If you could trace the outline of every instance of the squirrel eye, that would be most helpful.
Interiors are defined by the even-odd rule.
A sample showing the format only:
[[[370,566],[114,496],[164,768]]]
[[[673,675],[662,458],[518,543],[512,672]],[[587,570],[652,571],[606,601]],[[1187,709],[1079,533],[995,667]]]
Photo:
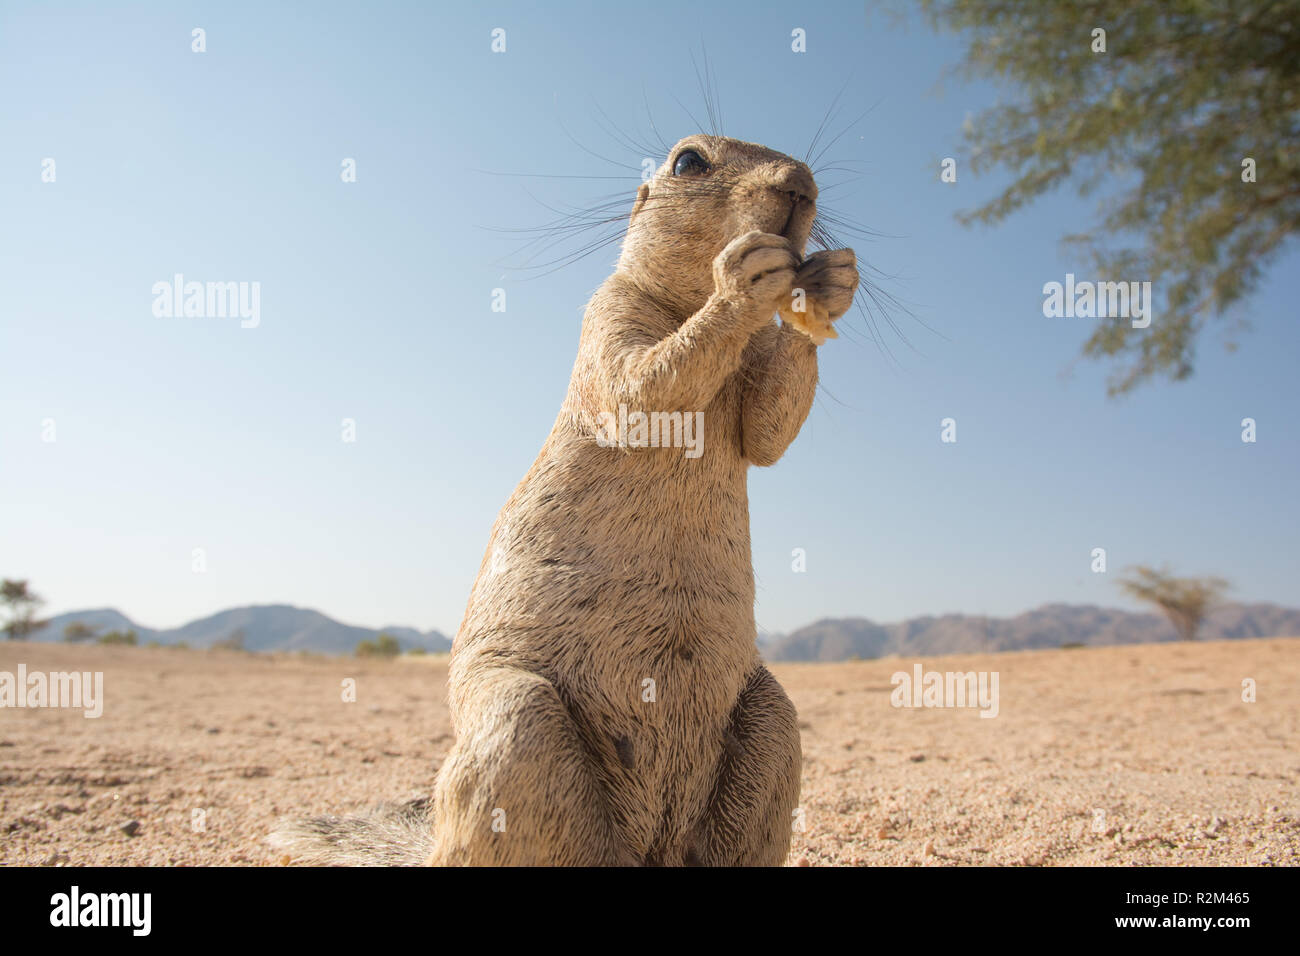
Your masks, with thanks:
[[[704,158],[697,152],[693,150],[685,150],[677,157],[673,171],[674,176],[706,174],[709,168]]]

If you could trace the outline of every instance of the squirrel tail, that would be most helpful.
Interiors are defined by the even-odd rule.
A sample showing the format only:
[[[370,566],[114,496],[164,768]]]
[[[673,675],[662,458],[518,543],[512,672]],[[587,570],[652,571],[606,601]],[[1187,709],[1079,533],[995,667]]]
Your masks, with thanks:
[[[418,866],[425,863],[434,849],[429,800],[422,798],[402,803],[382,803],[365,815],[347,817],[327,816],[292,820],[282,824],[267,838],[271,846],[289,855],[294,861],[311,865],[344,866]]]

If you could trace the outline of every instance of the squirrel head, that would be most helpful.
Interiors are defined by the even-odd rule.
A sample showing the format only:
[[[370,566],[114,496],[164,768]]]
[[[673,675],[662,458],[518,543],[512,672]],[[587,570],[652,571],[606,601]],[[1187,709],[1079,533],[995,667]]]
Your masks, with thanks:
[[[731,240],[752,230],[785,236],[802,257],[816,213],[817,188],[811,171],[805,163],[760,145],[723,137],[693,134],[678,142],[653,177],[638,188],[618,267],[658,299],[689,315],[701,308],[713,290],[712,262]]]

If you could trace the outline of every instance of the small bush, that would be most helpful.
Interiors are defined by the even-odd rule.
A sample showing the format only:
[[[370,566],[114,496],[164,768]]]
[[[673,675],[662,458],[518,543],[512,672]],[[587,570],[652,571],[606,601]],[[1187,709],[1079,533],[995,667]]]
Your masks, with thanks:
[[[355,653],[357,657],[369,657],[392,658],[401,653],[400,645],[396,638],[386,633],[380,633],[374,641],[364,639],[358,643]]]
[[[244,651],[245,633],[244,628],[239,628],[226,637],[213,642],[211,646],[214,649],[221,650]]]
[[[68,642],[79,643],[94,640],[96,636],[94,629],[82,622],[78,621],[70,623],[64,628],[63,639]]]

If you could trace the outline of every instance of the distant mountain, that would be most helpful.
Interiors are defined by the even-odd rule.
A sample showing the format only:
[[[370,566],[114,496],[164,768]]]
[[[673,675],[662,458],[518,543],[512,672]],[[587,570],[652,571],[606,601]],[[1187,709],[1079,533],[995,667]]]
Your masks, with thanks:
[[[1007,619],[955,614],[919,617],[892,624],[878,624],[864,618],[823,619],[785,635],[763,633],[760,638],[761,653],[769,661],[835,661],[878,658],[890,655],[921,656],[1062,647],[1066,644],[1105,645],[1176,641],[1175,631],[1161,615],[1082,605],[1049,604]],[[254,651],[305,650],[329,654],[352,654],[360,640],[372,640],[380,633],[392,634],[404,650],[419,648],[436,653],[450,650],[451,640],[436,630],[425,632],[402,626],[373,629],[342,624],[317,611],[285,605],[264,605],[229,609],[173,629],[156,630],[140,626],[115,609],[94,609],[58,615],[29,639],[41,641],[61,641],[66,625],[80,621],[101,634],[111,630],[136,629],[140,644],[155,641],[165,645],[183,642],[202,649],[242,632],[244,648]],[[1210,614],[1198,637],[1208,640],[1300,635],[1300,610],[1269,604],[1225,604]]]
[[[116,609],[105,608],[81,611],[58,615],[48,621],[46,627],[29,635],[28,640],[41,641],[62,640],[65,627],[69,624],[76,622],[84,623],[98,635],[114,630],[123,631],[133,629],[137,632],[139,643],[145,643],[152,640],[159,640],[157,631],[136,624]]]
[[[435,653],[449,651],[451,640],[436,630],[423,632],[407,627],[373,629],[342,624],[317,611],[285,605],[264,605],[229,609],[172,629],[156,630],[140,626],[113,608],[71,612],[51,618],[47,626],[29,637],[37,641],[62,641],[65,627],[74,622],[84,623],[100,634],[113,630],[135,629],[140,644],[155,641],[167,645],[184,642],[194,648],[205,648],[241,633],[244,648],[253,651],[284,651],[305,650],[329,654],[352,654],[361,640],[373,640],[379,633],[387,633],[396,638],[404,651],[419,648]]]
[[[762,645],[763,656],[769,661],[835,661],[876,658],[890,655],[921,656],[1062,647],[1067,643],[1093,646],[1172,641],[1178,637],[1164,617],[1154,613],[1136,613],[1087,605],[1049,604],[1007,619],[965,615],[923,616],[884,626],[863,618],[823,619],[784,636],[772,636]],[[1198,636],[1202,641],[1274,636],[1300,636],[1300,610],[1269,604],[1227,604],[1210,613]]]

